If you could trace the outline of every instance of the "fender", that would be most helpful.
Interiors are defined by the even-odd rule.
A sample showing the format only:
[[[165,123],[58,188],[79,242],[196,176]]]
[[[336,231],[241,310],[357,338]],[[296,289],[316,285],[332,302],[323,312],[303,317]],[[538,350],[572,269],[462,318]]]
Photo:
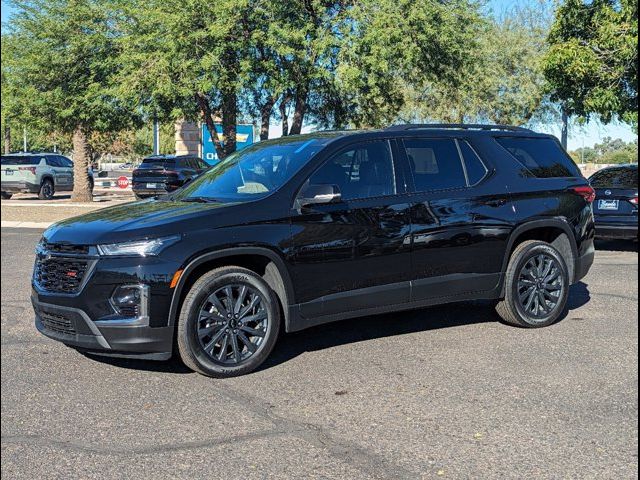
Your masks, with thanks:
[[[510,258],[510,253],[513,249],[514,244],[517,238],[522,234],[528,231],[540,228],[547,228],[549,227],[561,229],[568,237],[570,243],[574,261],[578,256],[577,242],[573,231],[567,220],[561,217],[552,218],[530,221],[520,225],[514,229],[510,235],[505,253],[505,257],[503,261],[502,270],[503,275],[506,272]],[[572,280],[575,276],[575,262],[574,264],[574,271],[570,272]]]
[[[169,327],[175,325],[178,312],[179,301],[182,295],[183,290],[189,276],[198,266],[206,262],[227,257],[246,255],[256,255],[266,257],[275,265],[282,280],[285,295],[283,308],[285,317],[285,327],[289,332],[290,317],[290,305],[294,305],[294,291],[292,282],[284,261],[278,254],[268,248],[260,247],[239,247],[213,251],[201,255],[192,260],[184,269],[179,281],[174,290],[171,301],[168,322]]]

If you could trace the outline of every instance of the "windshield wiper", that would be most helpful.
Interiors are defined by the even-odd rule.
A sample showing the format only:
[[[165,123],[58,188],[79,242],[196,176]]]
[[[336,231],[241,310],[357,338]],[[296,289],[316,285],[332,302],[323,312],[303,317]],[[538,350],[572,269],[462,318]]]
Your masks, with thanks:
[[[218,199],[211,197],[195,196],[197,197],[188,197],[177,200],[181,202],[203,203],[220,203],[222,202]]]

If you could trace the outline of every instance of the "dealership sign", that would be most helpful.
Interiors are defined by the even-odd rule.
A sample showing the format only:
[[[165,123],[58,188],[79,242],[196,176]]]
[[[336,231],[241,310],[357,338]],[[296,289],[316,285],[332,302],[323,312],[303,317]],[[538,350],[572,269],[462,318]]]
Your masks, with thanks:
[[[207,126],[203,123],[201,132],[202,140],[202,154],[205,161],[210,164],[215,164],[219,160]],[[241,124],[236,127],[237,131],[236,136],[237,149],[240,150],[254,143],[254,126],[250,124]],[[224,140],[222,134],[222,125],[216,123],[215,127],[222,144],[224,144]]]

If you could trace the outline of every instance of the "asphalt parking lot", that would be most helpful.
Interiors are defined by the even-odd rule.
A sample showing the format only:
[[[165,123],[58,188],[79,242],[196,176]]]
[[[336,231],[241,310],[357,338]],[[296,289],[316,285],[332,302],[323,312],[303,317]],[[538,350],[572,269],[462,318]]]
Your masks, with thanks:
[[[282,338],[267,365],[254,374],[230,380],[212,380],[190,372],[177,361],[161,363],[89,358],[37,334],[29,301],[33,249],[41,233],[35,230],[2,229],[2,394],[2,477],[10,479],[55,478],[155,478],[262,479],[303,478],[341,479],[394,478],[638,478],[637,438],[638,388],[638,244],[619,242],[600,243],[595,266],[586,279],[571,290],[569,315],[558,324],[542,330],[525,330],[502,325],[488,303],[468,303],[354,320],[315,328]]]

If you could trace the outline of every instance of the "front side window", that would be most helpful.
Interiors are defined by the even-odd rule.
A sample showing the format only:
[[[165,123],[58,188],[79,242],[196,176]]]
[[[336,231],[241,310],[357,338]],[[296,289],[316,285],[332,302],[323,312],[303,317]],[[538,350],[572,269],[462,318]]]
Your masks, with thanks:
[[[416,192],[466,187],[467,183],[458,148],[454,140],[450,139],[407,139],[403,142],[414,180]]]
[[[505,137],[497,137],[496,141],[532,173],[539,178],[578,177],[582,176],[578,167],[555,140],[547,138]]]
[[[309,185],[334,185],[338,187],[343,200],[353,200],[392,195],[396,193],[395,179],[392,156],[388,141],[382,140],[364,143],[347,149],[332,158],[310,177]]]
[[[288,137],[264,142],[260,142],[236,152],[214,166],[175,194],[170,198],[180,201],[211,201],[234,202],[255,200],[264,197],[277,190],[287,182],[317,153],[334,138],[336,134],[314,134],[314,136],[302,136]]]

